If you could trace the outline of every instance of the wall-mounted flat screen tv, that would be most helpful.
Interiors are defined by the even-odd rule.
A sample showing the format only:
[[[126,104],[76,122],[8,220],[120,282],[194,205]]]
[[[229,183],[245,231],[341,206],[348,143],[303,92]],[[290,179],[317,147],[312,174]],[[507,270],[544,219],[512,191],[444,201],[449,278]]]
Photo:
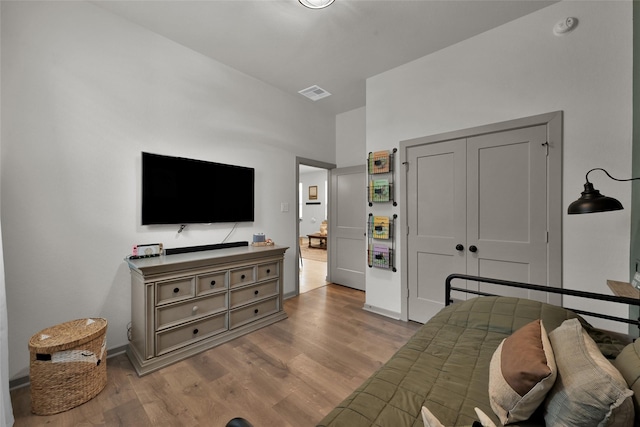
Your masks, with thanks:
[[[167,156],[142,152],[142,225],[169,224],[216,223],[225,222],[254,222],[254,180],[255,172],[253,168],[218,163],[178,157]]]

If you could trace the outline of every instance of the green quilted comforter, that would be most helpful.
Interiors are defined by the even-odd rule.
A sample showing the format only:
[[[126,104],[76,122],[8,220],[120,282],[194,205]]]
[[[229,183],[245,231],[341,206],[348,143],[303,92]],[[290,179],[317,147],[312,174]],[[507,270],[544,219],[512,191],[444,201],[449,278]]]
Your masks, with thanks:
[[[417,331],[415,335],[384,365],[321,421],[318,427],[359,427],[372,426],[395,427],[422,427],[421,408],[425,406],[446,426],[470,426],[476,418],[474,407],[478,407],[493,419],[496,425],[500,425],[489,404],[488,393],[489,366],[492,355],[502,340],[525,324],[540,318],[549,332],[559,326],[564,320],[578,316],[567,309],[531,300],[508,297],[480,297],[445,307]],[[606,347],[608,340],[587,326],[588,331],[601,346],[601,350]],[[617,352],[623,347],[614,344],[612,352]],[[519,425],[537,425],[533,420]]]

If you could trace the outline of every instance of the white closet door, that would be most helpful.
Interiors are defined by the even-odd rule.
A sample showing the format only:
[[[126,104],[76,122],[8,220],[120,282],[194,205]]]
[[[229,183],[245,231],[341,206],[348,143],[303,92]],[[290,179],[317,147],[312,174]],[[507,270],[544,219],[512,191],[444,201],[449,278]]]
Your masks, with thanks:
[[[408,172],[406,181],[408,236],[408,319],[425,322],[444,306],[444,281],[450,273],[459,273],[540,284],[547,283],[548,272],[547,257],[547,168],[546,125],[540,125],[477,136],[407,147]],[[522,290],[495,290],[483,284],[482,291],[544,299],[545,295],[534,295]],[[456,286],[478,289],[477,283],[462,284],[456,281]],[[470,298],[468,294],[454,294],[452,298]]]
[[[543,284],[547,283],[547,170],[546,125],[525,128],[468,138],[467,144],[467,274],[528,283]],[[493,285],[481,285],[483,291],[530,298],[546,298],[545,294],[535,295],[529,291],[519,289],[497,290]]]
[[[408,283],[409,293],[409,319],[424,322],[430,318],[442,308],[445,296],[444,283],[447,276],[453,272],[465,272],[466,215],[466,139],[410,147],[408,151],[407,194],[408,247],[409,267]]]

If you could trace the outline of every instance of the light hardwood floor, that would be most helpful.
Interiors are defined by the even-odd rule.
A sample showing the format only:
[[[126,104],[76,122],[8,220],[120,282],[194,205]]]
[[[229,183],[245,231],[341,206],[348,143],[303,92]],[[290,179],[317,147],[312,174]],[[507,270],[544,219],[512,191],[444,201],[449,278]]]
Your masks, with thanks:
[[[104,390],[92,400],[74,409],[53,416],[37,416],[30,413],[30,392],[28,386],[11,391],[16,426],[198,426],[223,427],[230,419],[240,416],[252,422],[255,427],[298,427],[313,426],[389,358],[421,326],[415,323],[398,321],[364,311],[364,292],[330,284],[285,301],[285,309],[289,318],[143,377],[138,377],[124,354],[109,358],[107,363],[108,381]]]
[[[328,282],[326,281],[327,271],[327,263],[325,262],[308,259],[304,259],[299,271],[300,273],[300,293],[305,293],[323,286],[326,286]]]

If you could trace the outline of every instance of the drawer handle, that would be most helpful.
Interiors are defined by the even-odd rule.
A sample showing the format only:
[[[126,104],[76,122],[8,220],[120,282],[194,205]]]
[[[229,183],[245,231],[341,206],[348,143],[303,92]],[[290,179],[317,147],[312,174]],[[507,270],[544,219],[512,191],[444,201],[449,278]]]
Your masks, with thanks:
[[[216,283],[215,279],[214,281],[213,279],[210,283],[211,287],[214,287]]]
[[[198,306],[197,305],[192,308],[192,313],[195,314],[196,314],[198,310]]]
[[[173,292],[177,294],[178,292],[179,294],[180,289],[177,287],[173,289]]]
[[[199,330],[197,328],[193,330],[193,334],[195,335],[198,334]]]
[[[259,290],[255,290],[254,293],[256,295],[260,294],[259,293]]]
[[[255,309],[254,312],[254,314],[258,314],[259,313],[259,309]]]
[[[241,280],[244,280],[246,276],[244,275],[246,274],[242,274],[241,276]]]
[[[270,274],[271,270],[269,269],[267,269],[266,272],[268,274]]]

